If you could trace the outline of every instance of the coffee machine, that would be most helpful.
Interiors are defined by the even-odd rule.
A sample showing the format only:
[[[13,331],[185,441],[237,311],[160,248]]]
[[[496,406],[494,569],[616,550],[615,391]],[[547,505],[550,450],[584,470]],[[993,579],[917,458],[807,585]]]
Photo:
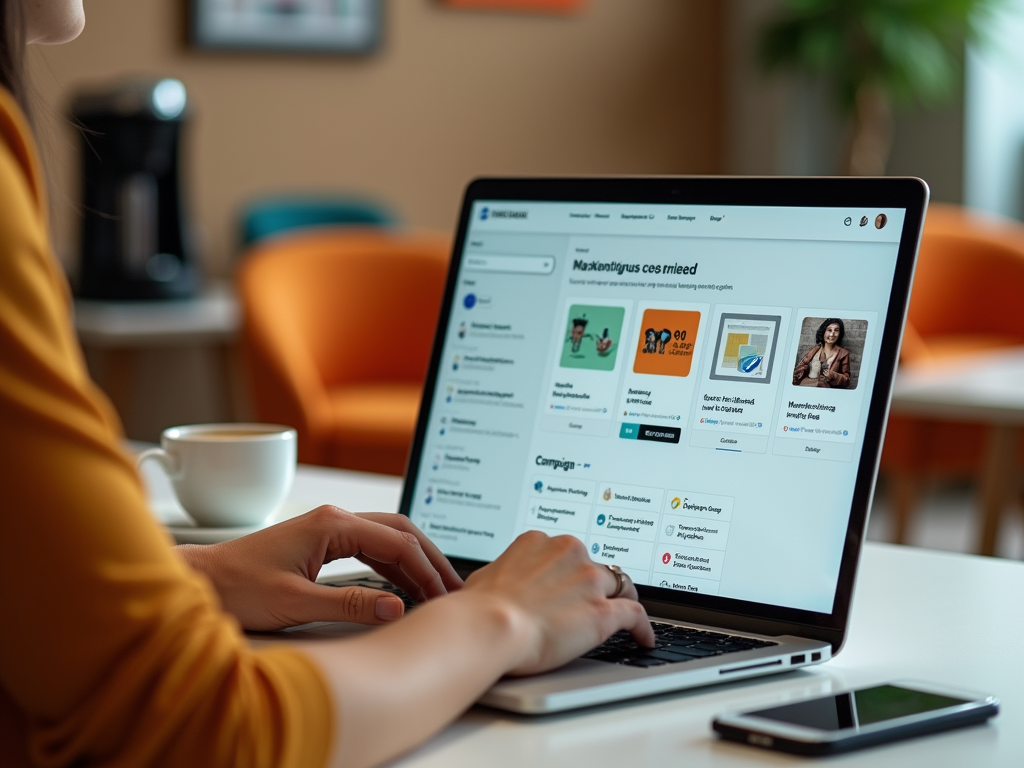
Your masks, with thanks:
[[[181,82],[172,78],[152,81],[133,81],[103,90],[82,93],[73,100],[71,114],[81,134],[82,182],[81,258],[76,293],[81,298],[112,300],[148,300],[186,298],[195,295],[198,277],[188,240],[181,198],[180,139],[188,115],[186,90]]]

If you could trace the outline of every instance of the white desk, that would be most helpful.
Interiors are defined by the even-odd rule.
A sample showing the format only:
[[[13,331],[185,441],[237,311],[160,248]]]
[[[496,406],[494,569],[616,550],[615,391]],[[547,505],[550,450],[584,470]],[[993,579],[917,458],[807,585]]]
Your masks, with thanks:
[[[994,554],[1001,517],[1019,479],[1016,458],[1024,428],[1024,348],[1015,348],[937,365],[902,366],[895,381],[891,408],[894,413],[953,421],[979,422],[991,425],[979,489],[979,509],[982,518],[977,552],[988,555]]]
[[[710,718],[723,708],[765,705],[800,696],[899,679],[916,679],[994,693],[1002,700],[1002,713],[989,725],[877,748],[826,761],[828,765],[859,765],[877,768],[1024,766],[1024,563],[869,543],[863,557],[847,646],[834,661],[808,670],[543,718],[520,717],[474,708],[430,742],[394,764],[403,768],[496,768],[529,766],[558,768],[725,767],[811,764],[807,760],[717,741],[709,729]],[[401,482],[394,478],[300,466],[291,500],[313,507],[328,502],[357,511],[396,509]],[[154,497],[166,498],[170,489],[153,466],[145,471]],[[330,572],[355,571],[362,566],[334,565]]]

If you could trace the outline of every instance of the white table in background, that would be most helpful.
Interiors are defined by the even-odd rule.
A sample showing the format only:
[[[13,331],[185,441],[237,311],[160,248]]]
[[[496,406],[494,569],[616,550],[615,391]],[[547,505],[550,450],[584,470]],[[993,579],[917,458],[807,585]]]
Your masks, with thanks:
[[[148,301],[102,301],[77,299],[74,306],[74,325],[82,347],[95,351],[101,358],[103,388],[117,407],[124,408],[130,398],[138,371],[139,352],[148,349],[178,347],[200,347],[209,350],[211,361],[218,373],[216,378],[224,383],[224,401],[231,411],[238,411],[239,387],[235,348],[241,322],[238,302],[230,283],[211,282],[193,299]]]
[[[869,766],[873,768],[997,768],[1020,768],[1024,757],[1024,563],[880,544],[866,545],[855,595],[848,643],[838,657],[824,665],[797,672],[539,718],[519,717],[476,707],[429,742],[392,765],[402,768],[563,768],[581,766],[588,768],[667,768],[734,768],[770,765],[809,766],[808,760],[718,741],[709,729],[711,717],[722,709],[756,707],[845,688],[902,679],[914,679],[995,694],[1002,700],[1002,713],[990,724],[875,748],[828,760],[828,766]],[[395,511],[402,486],[397,478],[302,466],[289,500],[298,507],[331,503],[356,511]],[[165,505],[171,491],[156,467],[147,466],[144,471],[152,498]],[[335,564],[330,573],[362,571],[360,564]]]
[[[981,422],[990,426],[979,490],[979,510],[981,517],[978,553],[993,555],[1002,514],[1020,479],[1016,458],[1024,428],[1024,347],[1012,349],[936,364],[901,367],[894,383],[892,413],[951,421]]]

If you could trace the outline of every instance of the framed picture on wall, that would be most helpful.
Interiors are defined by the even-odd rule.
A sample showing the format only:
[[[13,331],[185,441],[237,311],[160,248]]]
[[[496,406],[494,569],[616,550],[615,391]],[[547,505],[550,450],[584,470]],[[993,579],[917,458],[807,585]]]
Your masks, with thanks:
[[[202,49],[217,50],[271,51],[306,53],[331,52],[358,54],[370,53],[378,46],[381,34],[381,0],[190,0],[190,33],[192,45]]]
[[[442,4],[455,8],[478,9],[505,11],[537,12],[544,13],[572,13],[579,12],[584,7],[584,0],[440,0]]]

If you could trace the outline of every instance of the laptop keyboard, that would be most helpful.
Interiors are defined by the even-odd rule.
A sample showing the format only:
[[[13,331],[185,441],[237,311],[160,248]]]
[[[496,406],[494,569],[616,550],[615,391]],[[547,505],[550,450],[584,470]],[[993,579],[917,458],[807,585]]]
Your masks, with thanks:
[[[650,649],[639,646],[628,632],[620,631],[613,635],[605,642],[582,657],[593,660],[639,667],[651,667],[684,662],[731,653],[778,645],[772,642],[656,622],[651,622],[655,635],[655,648]]]
[[[777,645],[773,642],[657,622],[651,622],[655,635],[655,648],[649,649],[638,645],[627,631],[619,631],[581,658],[638,667],[652,667],[677,663]],[[369,578],[323,583],[328,587],[364,587],[394,594],[402,599],[407,610],[416,606],[416,602],[405,592],[387,581]]]

